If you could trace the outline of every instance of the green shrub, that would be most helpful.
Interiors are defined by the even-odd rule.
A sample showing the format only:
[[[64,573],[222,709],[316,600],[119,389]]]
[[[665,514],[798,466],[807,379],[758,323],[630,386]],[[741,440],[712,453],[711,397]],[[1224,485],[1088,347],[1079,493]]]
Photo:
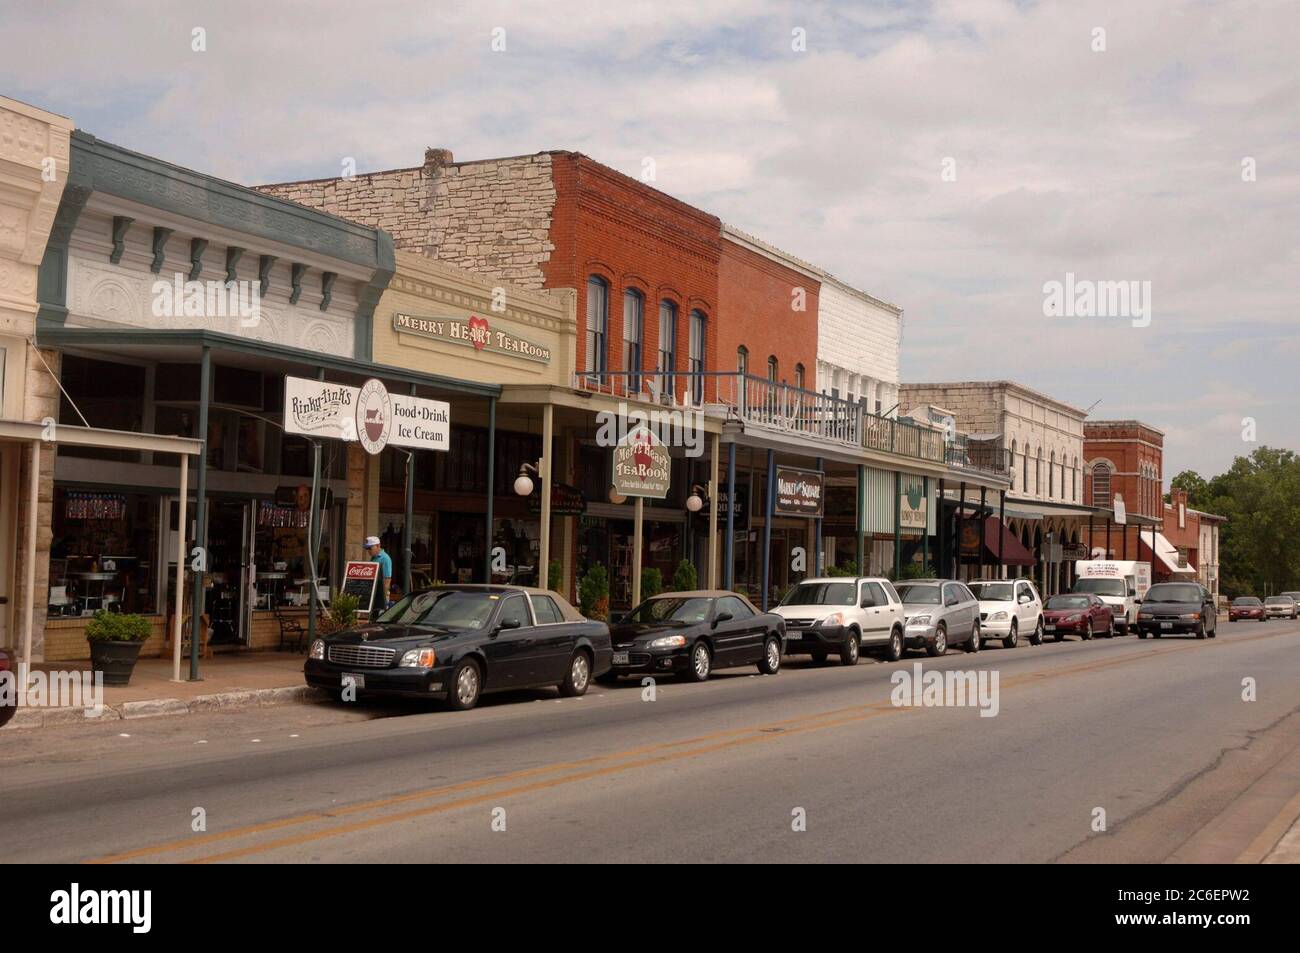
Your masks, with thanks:
[[[579,582],[579,608],[581,613],[588,618],[600,621],[606,621],[608,616],[609,579],[607,570],[603,564],[597,563],[591,566]]]
[[[351,627],[356,624],[359,601],[357,597],[347,593],[337,593],[332,600],[328,610],[328,614],[331,622],[340,629]]]
[[[695,567],[690,561],[683,559],[679,563],[672,577],[672,591],[691,591],[697,589],[698,583],[698,577]]]
[[[559,593],[567,598],[567,594],[563,588],[564,581],[563,562],[557,559],[553,559],[548,562],[548,588]]]
[[[116,642],[142,642],[149,638],[152,632],[151,622],[145,617],[137,614],[112,613],[102,609],[97,611],[88,623],[86,629],[86,639],[93,641]]]
[[[641,578],[641,588],[640,595],[643,600],[657,595],[663,591],[663,579],[661,570],[654,567],[642,569]]]
[[[838,566],[832,565],[827,567],[826,574],[827,577],[853,577],[858,575],[857,565],[856,560],[849,560],[842,566]]]

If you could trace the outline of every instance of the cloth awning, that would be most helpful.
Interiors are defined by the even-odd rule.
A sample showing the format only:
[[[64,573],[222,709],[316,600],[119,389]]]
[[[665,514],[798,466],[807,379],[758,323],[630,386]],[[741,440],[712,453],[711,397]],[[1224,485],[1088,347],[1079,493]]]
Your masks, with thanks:
[[[1174,546],[1161,533],[1155,532],[1156,552],[1154,561],[1168,574],[1196,576],[1196,570],[1193,566],[1180,566],[1178,548]],[[1144,535],[1141,539],[1141,545],[1149,554],[1151,550],[1150,537]]]
[[[985,550],[993,562],[1014,566],[1033,566],[1037,561],[1033,554],[1023,546],[1016,534],[1007,528],[1003,536],[1003,525],[996,516],[987,516],[984,523],[984,538]],[[1001,543],[1005,543],[1004,548],[999,548]]]

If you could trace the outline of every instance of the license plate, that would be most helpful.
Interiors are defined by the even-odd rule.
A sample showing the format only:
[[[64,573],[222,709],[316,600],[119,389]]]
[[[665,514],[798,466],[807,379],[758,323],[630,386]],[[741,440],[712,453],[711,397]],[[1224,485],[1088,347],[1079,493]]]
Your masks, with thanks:
[[[629,652],[615,652],[613,655],[613,664],[618,665],[625,665],[629,664]]]
[[[1162,622],[1159,627],[1163,630],[1170,630],[1173,628],[1173,624],[1170,622]]]
[[[1051,633],[1056,631],[1056,624],[1046,624],[1043,631]]]
[[[365,679],[364,675],[346,673],[341,676],[341,685],[344,689],[350,685],[356,689],[363,689],[365,686]]]

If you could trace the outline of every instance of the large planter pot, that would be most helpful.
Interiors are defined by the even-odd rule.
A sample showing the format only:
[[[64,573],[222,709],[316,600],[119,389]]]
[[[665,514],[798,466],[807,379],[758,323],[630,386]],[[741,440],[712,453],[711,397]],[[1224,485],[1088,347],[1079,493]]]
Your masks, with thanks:
[[[103,685],[122,686],[129,684],[132,672],[143,646],[143,642],[88,640],[92,669],[103,673]]]

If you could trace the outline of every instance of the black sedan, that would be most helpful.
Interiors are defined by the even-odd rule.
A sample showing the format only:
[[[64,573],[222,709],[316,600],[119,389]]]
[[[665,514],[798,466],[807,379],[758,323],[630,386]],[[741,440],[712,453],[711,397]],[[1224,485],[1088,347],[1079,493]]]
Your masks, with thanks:
[[[1163,634],[1194,633],[1198,639],[1217,636],[1217,613],[1213,596],[1205,587],[1193,582],[1168,582],[1152,585],[1141,599],[1137,622],[1139,637],[1145,639],[1149,634],[1159,639]]]
[[[665,593],[646,600],[611,627],[614,654],[612,667],[605,680],[624,675],[676,674],[688,681],[705,681],[714,669],[754,664],[762,674],[776,674],[780,667],[785,635],[784,620],[776,614],[761,612],[743,596],[729,591],[707,590]]]
[[[315,640],[303,669],[308,684],[353,697],[372,694],[406,695],[443,700],[454,710],[473,709],[483,692],[557,686],[562,696],[584,695],[592,678],[608,671],[612,653],[608,626],[585,618],[555,592],[503,585],[453,585],[429,588],[404,597],[372,623],[361,624]]]

